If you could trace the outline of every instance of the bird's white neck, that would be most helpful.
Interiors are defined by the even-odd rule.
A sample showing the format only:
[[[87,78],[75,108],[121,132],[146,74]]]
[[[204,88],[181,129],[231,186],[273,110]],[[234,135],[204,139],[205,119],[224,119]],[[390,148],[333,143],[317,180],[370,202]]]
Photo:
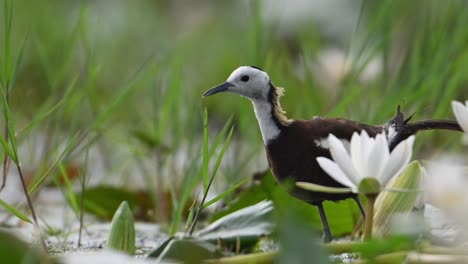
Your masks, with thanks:
[[[280,130],[276,123],[272,114],[272,106],[269,102],[262,100],[251,100],[253,104],[256,117],[258,121],[260,128],[263,140],[265,145],[271,140],[275,139],[280,133]]]

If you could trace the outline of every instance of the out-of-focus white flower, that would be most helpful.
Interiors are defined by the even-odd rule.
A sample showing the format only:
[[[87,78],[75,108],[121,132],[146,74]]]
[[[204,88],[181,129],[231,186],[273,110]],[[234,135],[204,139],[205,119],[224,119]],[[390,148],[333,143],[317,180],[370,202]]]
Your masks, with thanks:
[[[438,233],[437,237],[443,237],[447,236],[448,228],[440,228],[440,226],[449,226],[454,227],[459,231],[451,232],[450,237],[457,236],[468,240],[468,223],[466,220],[468,217],[468,171],[462,159],[458,159],[453,157],[446,157],[429,164],[426,168],[423,182],[425,191],[425,199],[428,204],[425,214],[431,223],[431,226],[439,226],[437,229],[443,230],[442,235]],[[441,212],[434,215],[435,210],[428,207],[430,204]]]
[[[341,86],[340,84],[342,81],[351,71],[362,68],[362,70],[359,74],[359,80],[363,83],[368,83],[368,82],[376,79],[382,72],[382,56],[375,55],[369,58],[367,54],[360,56],[354,55],[353,53],[349,54],[346,50],[335,48],[328,48],[318,52],[315,59],[311,65],[316,78],[321,87],[326,88],[326,91],[333,95],[338,91]]]
[[[386,185],[393,177],[400,174],[409,162],[412,154],[412,148],[415,138],[411,136],[396,146],[390,154],[387,137],[383,133],[371,138],[364,130],[360,134],[355,132],[351,138],[350,147],[350,151],[348,152],[342,142],[331,133],[328,138],[330,146],[330,150],[333,160],[323,157],[318,157],[317,160],[322,169],[333,178],[340,183],[350,188],[353,192],[357,193],[359,185],[363,179],[370,178],[377,180],[381,187]]]
[[[350,37],[356,33],[354,26],[358,20],[359,6],[351,2],[336,0],[270,0],[268,1],[260,1],[262,16],[261,16],[265,23],[275,28],[275,32],[283,36],[292,36],[297,35],[304,26],[315,24],[320,25],[320,32],[340,43],[348,43]],[[237,1],[244,4],[246,8],[251,8],[252,3],[244,1]]]
[[[67,264],[90,263],[113,264],[143,264],[154,263],[148,260],[142,259],[136,259],[132,256],[113,250],[106,249],[102,251],[79,252],[67,254],[61,257],[61,262]]]
[[[468,146],[468,133],[464,133],[463,137],[462,138],[462,144],[466,146]]]
[[[452,101],[452,106],[453,112],[456,118],[458,123],[465,132],[466,133],[468,133],[468,101],[465,101],[465,105],[464,105],[460,102],[456,101]]]
[[[451,214],[455,217],[455,214],[462,213],[463,217],[462,218],[465,222],[465,216],[468,217],[468,174],[461,161],[453,158],[447,158],[432,164],[427,167],[427,174],[424,181],[425,187],[427,191],[426,196],[427,202],[437,207],[438,207]]]

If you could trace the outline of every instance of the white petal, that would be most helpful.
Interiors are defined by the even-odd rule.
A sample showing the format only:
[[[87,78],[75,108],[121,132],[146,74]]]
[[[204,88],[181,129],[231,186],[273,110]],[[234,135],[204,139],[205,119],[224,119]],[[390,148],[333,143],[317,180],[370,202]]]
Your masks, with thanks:
[[[367,173],[367,161],[369,152],[369,148],[371,141],[366,131],[362,130],[361,134],[355,132],[352,137],[351,142],[353,152],[351,154],[351,158],[354,166],[357,172],[361,177],[365,177]]]
[[[374,177],[380,179],[381,175],[384,170],[390,156],[389,149],[386,137],[384,134],[378,134],[375,139],[375,143],[373,145],[371,150],[370,150],[367,162],[368,170],[368,175],[364,175],[367,177]]]
[[[348,140],[344,139],[340,139],[340,140],[347,152],[348,153],[350,153],[350,142]]]
[[[357,189],[356,185],[346,176],[336,163],[329,159],[324,157],[317,157],[316,159],[321,168],[329,175],[338,182],[344,185],[353,189]]]
[[[468,100],[467,102],[467,106],[466,106],[461,103],[457,101],[452,101],[452,108],[455,116],[459,124],[466,133],[468,133]]]
[[[332,157],[335,162],[345,174],[353,183],[357,184],[360,182],[360,178],[356,170],[353,165],[350,157],[348,153],[340,140],[333,135],[331,133],[329,136],[330,152]]]
[[[360,170],[361,167],[363,162],[362,163],[363,157],[363,150],[361,146],[361,139],[360,135],[356,132],[354,132],[351,138],[350,145],[350,153],[353,164],[359,174],[363,174]]]
[[[382,184],[385,185],[392,178],[399,175],[404,169],[409,162],[412,154],[412,151],[415,138],[414,136],[410,136],[410,137],[403,141],[398,144],[393,150],[390,155],[387,165],[384,170],[382,174],[380,179]]]

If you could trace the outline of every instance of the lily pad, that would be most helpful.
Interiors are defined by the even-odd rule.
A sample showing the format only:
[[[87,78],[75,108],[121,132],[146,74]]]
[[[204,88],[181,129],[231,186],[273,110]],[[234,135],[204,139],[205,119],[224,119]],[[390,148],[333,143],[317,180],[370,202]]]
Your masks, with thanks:
[[[215,245],[208,242],[190,238],[177,239],[177,238],[172,237],[168,239],[160,246],[147,256],[149,258],[155,258],[159,261],[162,260],[169,261],[173,260],[178,261],[189,264],[193,263],[195,264],[202,263],[202,261],[209,259],[218,258],[223,256],[217,249]]]
[[[270,234],[273,230],[274,226],[272,221],[273,205],[272,201],[263,201],[252,206],[247,207],[225,216],[199,231],[189,238],[176,238],[172,237],[168,239],[160,246],[147,256],[150,258],[157,258],[161,260],[172,260],[181,261],[184,263],[201,263],[202,260],[217,258],[223,256],[217,249],[216,245],[221,239],[225,244],[236,243],[240,243],[241,247],[253,245],[261,236]]]
[[[246,207],[253,205],[262,201],[269,198],[269,192],[278,186],[274,179],[269,170],[256,173],[252,177],[252,181],[248,186],[238,190],[235,195],[232,199],[225,199],[226,206],[221,210],[217,212],[211,217],[211,221],[216,221],[222,217]]]
[[[269,235],[273,231],[274,225],[272,221],[273,205],[272,201],[262,201],[254,205],[242,209],[228,215],[218,220],[196,233],[195,236],[202,240],[211,241],[217,241],[221,239],[226,242],[235,242],[240,239],[241,244],[256,242],[260,236]]]

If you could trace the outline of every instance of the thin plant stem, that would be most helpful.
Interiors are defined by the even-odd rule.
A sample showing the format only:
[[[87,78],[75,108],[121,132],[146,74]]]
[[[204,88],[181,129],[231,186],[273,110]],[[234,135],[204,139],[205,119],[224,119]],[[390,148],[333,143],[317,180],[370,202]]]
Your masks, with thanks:
[[[5,99],[7,103],[9,103],[9,99],[11,84],[8,72],[10,61],[10,38],[12,19],[12,5],[11,1],[5,1],[5,18],[6,18],[4,31],[5,45],[4,52],[5,52],[4,56],[5,64],[4,71],[5,82],[2,81],[2,85],[5,90]],[[1,186],[0,191],[5,187],[8,174],[9,166],[9,156],[5,154],[3,162],[3,181]],[[8,144],[9,136],[9,127],[8,122],[6,122],[4,134],[5,140]]]
[[[163,162],[162,151],[160,151],[157,148],[154,152],[154,156],[156,160],[155,164],[156,170],[156,181],[157,195],[158,197],[156,205],[156,212],[157,210],[159,217],[160,215],[160,221],[163,223],[167,223],[169,218],[168,214],[167,201],[166,194],[165,196],[163,185],[164,181],[162,175],[162,170]]]
[[[189,236],[192,236],[193,232],[198,221],[199,216],[201,212],[204,208],[204,204],[206,199],[208,195],[208,192],[211,186],[217,171],[219,165],[230,141],[233,131],[234,127],[231,127],[221,152],[218,157],[215,167],[212,172],[208,184],[205,188],[201,203],[200,204],[196,211],[193,219],[189,229]],[[204,115],[207,116],[206,114]],[[205,112],[206,113],[206,109]]]
[[[50,146],[52,145],[52,139],[54,138],[56,129],[53,129],[52,123],[51,125],[50,123],[52,122],[48,122],[47,127],[47,135],[45,141],[44,147],[43,147],[41,155],[43,160],[45,160],[48,158],[48,154],[50,150]]]
[[[10,157],[7,155],[5,155],[3,161],[3,179],[2,183],[0,187],[0,192],[3,190],[6,185],[8,174],[10,163]],[[9,138],[9,129],[7,121],[5,125],[4,136],[5,140],[8,144]],[[5,90],[5,94],[6,102],[9,103],[9,87],[8,82]]]
[[[190,227],[189,230],[189,236],[192,236],[200,214],[203,209],[203,205],[208,194],[209,189],[214,178],[215,177],[212,177],[206,189],[205,190],[202,200],[198,208],[197,208],[194,216]]]
[[[46,252],[47,252],[47,247],[42,236],[42,232],[41,232],[40,228],[35,211],[33,206],[32,201],[28,192],[26,184],[24,180],[24,178],[21,167],[21,166],[20,162],[16,163],[17,168],[20,178],[23,190],[26,197],[29,208],[30,209],[33,220],[34,225],[38,234],[41,245]]]
[[[366,194],[367,200],[365,211],[366,212],[365,223],[364,229],[363,240],[368,240],[372,238],[373,225],[374,211],[374,205],[378,194]]]
[[[8,173],[10,165],[10,161],[11,161],[8,155],[6,155],[4,156],[3,165],[3,174],[2,183],[0,187],[0,192],[3,190],[6,185],[7,177],[8,177]],[[6,126],[5,141],[8,142],[8,129]]]
[[[85,193],[86,185],[87,173],[87,169],[89,153],[89,146],[86,151],[85,158],[85,164],[83,167],[82,171],[81,190],[80,204],[79,221],[79,230],[78,243],[78,247],[81,247],[81,242],[83,226],[84,218],[84,209]]]

